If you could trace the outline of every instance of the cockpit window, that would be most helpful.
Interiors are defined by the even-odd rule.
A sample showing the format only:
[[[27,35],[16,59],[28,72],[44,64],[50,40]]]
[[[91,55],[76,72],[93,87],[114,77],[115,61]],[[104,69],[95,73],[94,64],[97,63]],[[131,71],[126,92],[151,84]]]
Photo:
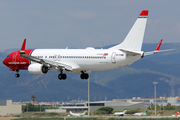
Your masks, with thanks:
[[[11,56],[9,55],[8,55],[7,58]]]

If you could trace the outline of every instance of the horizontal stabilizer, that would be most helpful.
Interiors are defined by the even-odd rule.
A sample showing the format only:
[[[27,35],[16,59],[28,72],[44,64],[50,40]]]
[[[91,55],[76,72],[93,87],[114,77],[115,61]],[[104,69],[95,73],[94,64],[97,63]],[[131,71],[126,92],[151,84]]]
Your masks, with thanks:
[[[154,54],[159,52],[163,52],[175,50],[176,49],[167,49],[165,50],[153,51],[149,52],[145,52],[144,55],[144,56]]]
[[[144,56],[154,54],[159,52],[163,52],[175,50],[176,49],[169,49],[163,50],[159,50],[163,40],[162,38],[154,51],[146,52],[145,51]]]
[[[119,49],[127,54],[127,55],[132,56],[138,55],[142,55],[144,53],[141,51],[134,51],[121,49]]]

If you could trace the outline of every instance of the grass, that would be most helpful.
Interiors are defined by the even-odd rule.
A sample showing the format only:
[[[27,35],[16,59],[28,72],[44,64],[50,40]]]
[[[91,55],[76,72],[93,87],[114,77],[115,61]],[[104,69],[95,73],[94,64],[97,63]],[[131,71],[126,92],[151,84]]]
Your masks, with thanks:
[[[52,113],[44,112],[26,112],[22,113],[19,117],[64,117],[65,115],[65,117],[70,114],[68,113],[58,113],[50,112]]]
[[[179,120],[179,118],[20,118],[18,119],[11,119],[14,120]]]
[[[161,111],[157,111],[157,113],[156,111],[157,115],[164,116],[170,116],[175,115],[176,110],[165,110],[164,113],[161,109]],[[151,116],[155,114],[155,112],[154,110],[148,110],[147,113],[148,116]]]
[[[55,113],[39,112],[27,112],[23,113],[16,118],[11,119],[14,120],[176,120],[180,119],[180,118],[140,118],[142,117],[131,118],[133,116],[130,116],[130,118],[125,117],[114,117],[114,118],[110,116],[107,117],[106,115],[90,117],[68,117],[66,116],[70,114],[68,113]],[[170,116],[175,114],[175,110],[169,110],[165,111],[157,111],[157,115],[159,114],[161,116]],[[149,116],[153,115],[154,117],[154,110],[148,110],[147,115]],[[18,118],[19,117],[21,118]]]

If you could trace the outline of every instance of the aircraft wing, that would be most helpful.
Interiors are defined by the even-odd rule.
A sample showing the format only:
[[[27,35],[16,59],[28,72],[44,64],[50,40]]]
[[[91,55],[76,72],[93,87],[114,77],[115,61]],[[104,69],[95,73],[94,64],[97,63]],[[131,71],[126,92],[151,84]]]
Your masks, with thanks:
[[[33,56],[29,55],[25,53],[25,48],[26,40],[25,38],[22,46],[22,47],[20,51],[20,56],[34,62],[42,64],[45,66],[49,68],[53,68],[59,70],[73,71],[72,67],[68,65],[61,63],[57,62],[59,63],[51,61],[50,60],[40,59]]]
[[[144,52],[144,55],[143,56],[154,54],[160,52],[171,51],[176,49],[169,49],[163,50],[159,50],[162,42],[164,40],[162,39],[161,39],[158,45],[154,51],[148,52]]]

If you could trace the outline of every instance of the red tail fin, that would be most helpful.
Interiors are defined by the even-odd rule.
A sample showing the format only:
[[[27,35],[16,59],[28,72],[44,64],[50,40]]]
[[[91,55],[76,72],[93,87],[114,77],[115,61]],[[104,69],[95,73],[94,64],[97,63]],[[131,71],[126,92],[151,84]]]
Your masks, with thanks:
[[[150,11],[146,10],[143,10],[139,16],[148,16],[148,12]]]

